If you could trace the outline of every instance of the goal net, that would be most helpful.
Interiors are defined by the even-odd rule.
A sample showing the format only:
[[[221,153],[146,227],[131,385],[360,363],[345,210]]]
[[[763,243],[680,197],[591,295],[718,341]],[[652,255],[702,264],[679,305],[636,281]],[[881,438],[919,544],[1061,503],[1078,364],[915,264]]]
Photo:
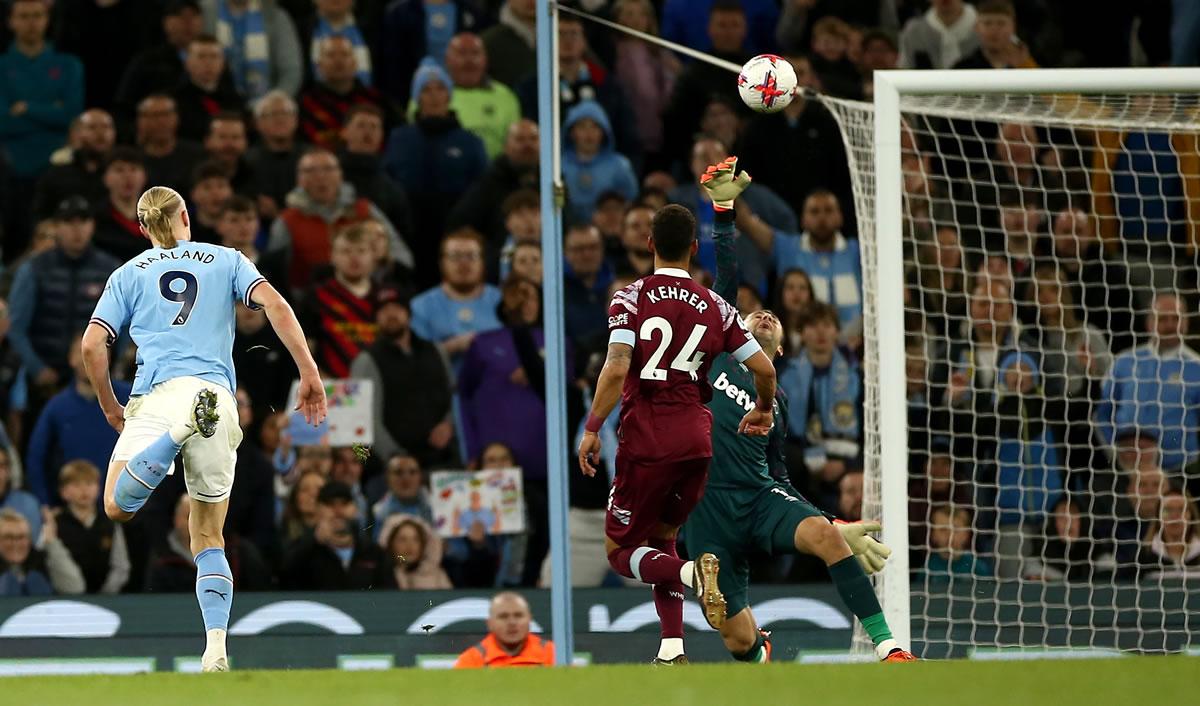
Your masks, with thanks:
[[[914,652],[926,658],[1107,654],[1114,651],[1173,652],[1200,648],[1200,522],[1193,499],[1200,490],[1200,365],[1188,322],[1197,310],[1197,245],[1200,241],[1200,104],[1195,92],[1087,92],[1065,71],[1054,90],[974,93],[955,90],[898,91],[875,105],[821,98],[841,126],[854,180],[864,278],[866,464],[863,517],[881,517],[898,559],[875,581],[891,622],[907,622]],[[899,131],[898,169],[893,140]]]

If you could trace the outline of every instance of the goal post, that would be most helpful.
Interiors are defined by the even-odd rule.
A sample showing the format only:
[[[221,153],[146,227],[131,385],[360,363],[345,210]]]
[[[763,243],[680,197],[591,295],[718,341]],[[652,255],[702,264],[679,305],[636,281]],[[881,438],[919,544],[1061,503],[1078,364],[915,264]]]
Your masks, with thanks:
[[[970,656],[1058,649],[1176,651],[1199,641],[1187,610],[1200,602],[1200,574],[1171,570],[1122,572],[1121,553],[1129,526],[1167,538],[1159,517],[1141,516],[1136,497],[1124,497],[1149,472],[1120,464],[1102,427],[1097,421],[1100,399],[1072,408],[1079,396],[1096,395],[1110,370],[1094,363],[1122,355],[1115,342],[1140,339],[1141,326],[1160,292],[1176,293],[1195,313],[1195,280],[1169,263],[1196,258],[1193,240],[1164,242],[1167,264],[1154,255],[1156,244],[1142,248],[1111,240],[1111,233],[1138,232],[1148,240],[1164,221],[1168,234],[1197,230],[1191,201],[1189,174],[1157,173],[1200,163],[1195,139],[1200,131],[1200,68],[876,71],[873,104],[817,96],[839,123],[853,179],[864,281],[864,517],[879,517],[893,556],[874,581],[894,636],[924,656]],[[1039,298],[1049,278],[1069,289],[1060,273],[1072,266],[1069,245],[1056,250],[1060,221],[1077,212],[1100,234],[1109,259],[1126,269],[1132,310],[1087,317],[1057,338],[1048,337]],[[938,516],[930,479],[911,472],[911,450],[930,458],[943,442],[955,470],[970,465],[969,545],[989,567],[936,584],[919,557],[937,553],[930,516],[946,521],[953,537],[962,500]],[[937,283],[955,279],[920,254],[938,250],[941,229],[958,236],[960,298],[969,305],[979,282],[990,305],[1012,309],[987,324],[1014,337],[978,354],[990,363],[970,366],[966,392],[949,390],[965,353],[975,362],[974,325],[968,312],[950,312],[947,293],[929,290],[922,275],[929,270]],[[939,301],[947,310],[932,313],[948,322],[937,341],[922,340],[925,370],[945,372],[940,384],[926,383],[927,421],[943,414],[952,421],[910,429],[910,390],[906,382],[913,314],[929,315],[905,296]],[[1072,507],[1088,530],[1087,582],[1073,581],[1051,565],[1056,517]],[[1159,185],[1142,206],[1124,201],[1102,214],[1093,205],[1118,201],[1116,183],[1096,179],[1106,169],[1148,167]],[[983,397],[978,376],[986,366],[996,402],[994,425],[985,433],[965,434],[959,423]],[[1009,252],[1010,211],[1027,211],[1029,259],[1019,276],[992,261],[1018,262],[1025,252]],[[1023,184],[1019,167],[1009,183],[1008,125],[1034,157],[1035,184]],[[1091,392],[1052,391],[1050,358],[1062,361],[1064,381],[1077,357],[1086,368],[1078,382]],[[1166,440],[1155,456],[1166,489],[1187,489],[1187,471],[1169,464]],[[1113,348],[1081,359],[1070,342],[1100,334]],[[1102,140],[1102,136],[1146,133],[1142,147]],[[1088,416],[1058,423],[1059,407],[1085,410]],[[1095,325],[1101,319],[1124,322],[1117,331]],[[871,645],[856,628],[856,652]],[[929,497],[909,496],[914,483],[927,489]],[[909,518],[910,503],[924,508],[922,517]],[[925,448],[908,449],[915,430]],[[924,204],[909,188],[923,182]],[[1064,300],[1062,307],[1083,310],[1083,302]],[[1196,434],[1195,428],[1154,433]],[[933,327],[922,317],[921,338]],[[1179,135],[1187,136],[1191,147],[1179,148]],[[1080,234],[1077,253],[1091,242]],[[1033,382],[1007,374],[1028,372]],[[1068,535],[1066,548],[1082,546]]]

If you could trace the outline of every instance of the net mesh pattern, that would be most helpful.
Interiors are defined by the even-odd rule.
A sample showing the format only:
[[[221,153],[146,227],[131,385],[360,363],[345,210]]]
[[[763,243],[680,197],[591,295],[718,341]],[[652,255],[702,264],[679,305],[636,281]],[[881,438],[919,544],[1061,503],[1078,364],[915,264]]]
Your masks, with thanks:
[[[891,470],[908,473],[910,575],[875,577],[880,596],[886,580],[910,582],[913,651],[924,658],[1018,656],[1057,650],[1172,652],[1200,643],[1200,539],[1200,522],[1193,499],[1200,487],[1200,364],[1188,321],[1197,309],[1197,244],[1200,240],[1200,99],[1191,94],[1076,95],[1063,93],[901,96],[903,223],[875,223],[874,110],[870,105],[821,97],[840,125],[854,183],[864,281],[864,518],[881,517],[881,424],[905,424],[910,453]],[[903,237],[904,291],[880,291],[877,238]],[[905,341],[879,341],[879,300],[904,297]],[[881,384],[906,385],[907,419],[880,418]],[[906,380],[880,380],[880,351],[906,358]],[[870,648],[859,627],[855,646]]]

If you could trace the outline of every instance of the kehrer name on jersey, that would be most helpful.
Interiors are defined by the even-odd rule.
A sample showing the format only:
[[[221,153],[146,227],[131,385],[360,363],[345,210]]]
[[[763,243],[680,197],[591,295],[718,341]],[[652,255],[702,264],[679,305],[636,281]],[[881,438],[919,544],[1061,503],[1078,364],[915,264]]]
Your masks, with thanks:
[[[665,299],[682,301],[696,308],[698,312],[703,313],[708,307],[708,303],[702,300],[697,293],[686,288],[680,288],[663,285],[646,290],[646,295],[651,303],[657,303]]]

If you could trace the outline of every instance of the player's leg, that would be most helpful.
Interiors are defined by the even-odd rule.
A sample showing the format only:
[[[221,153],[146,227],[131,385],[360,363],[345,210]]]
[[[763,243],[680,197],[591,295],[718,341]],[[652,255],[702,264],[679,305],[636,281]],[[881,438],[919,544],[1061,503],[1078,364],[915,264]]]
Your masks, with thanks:
[[[619,575],[652,585],[681,580],[685,567],[690,577],[690,562],[685,562],[647,545],[655,529],[659,525],[663,507],[672,488],[674,479],[667,471],[669,465],[654,467],[630,461],[618,450],[616,461],[616,472],[605,519],[606,551],[610,565]]]
[[[229,671],[226,638],[234,589],[232,572],[224,551],[223,527],[228,507],[228,498],[217,502],[208,502],[192,497],[189,521],[191,548],[197,569],[196,594],[205,627],[206,648],[202,658],[202,671]]]
[[[655,664],[686,664],[684,653],[683,607],[685,586],[676,576],[676,580],[653,584],[653,601],[660,620],[660,647],[655,659]],[[673,559],[680,560],[676,548],[676,539],[680,528],[662,523],[658,523],[652,532],[651,536],[647,541],[647,546]]]
[[[197,569],[196,594],[205,627],[206,645],[201,664],[204,672],[228,671],[229,667],[226,644],[226,637],[234,592],[233,576],[224,549],[223,529],[233,482],[237,448],[243,436],[238,423],[236,401],[226,389],[217,388],[206,392],[214,397],[212,416],[214,427],[210,435],[193,437],[183,447],[184,476],[191,502],[189,525],[192,551]]]
[[[844,603],[859,620],[873,641],[878,659],[889,661],[905,661],[912,659],[911,654],[899,647],[892,635],[871,582],[839,531],[824,516],[807,516],[794,525],[793,544],[797,551],[816,556],[826,563],[831,577]],[[795,505],[808,505],[800,501],[795,501]]]
[[[677,479],[667,496],[663,507],[660,526],[673,528],[669,538],[662,537],[663,545],[668,547],[675,557],[675,537],[678,527],[682,526],[703,498],[711,458],[699,458],[673,464],[672,475]],[[680,573],[682,583],[693,588],[701,605],[705,619],[713,629],[720,629],[727,615],[727,603],[719,584],[719,572],[720,562],[716,554],[702,550],[691,552],[695,560],[684,563]]]
[[[759,628],[748,606],[728,617],[720,630],[721,637],[727,649],[736,660],[752,663],[769,663],[772,649],[768,634]]]
[[[196,434],[211,436],[215,432],[217,399],[211,391],[203,390],[194,397],[191,411],[185,420],[171,424],[169,417],[153,414],[129,419],[115,450],[105,488],[104,502],[106,514],[115,521],[126,522],[139,510],[170,471],[175,458],[186,441]],[[135,453],[129,454],[129,446],[141,446]]]

